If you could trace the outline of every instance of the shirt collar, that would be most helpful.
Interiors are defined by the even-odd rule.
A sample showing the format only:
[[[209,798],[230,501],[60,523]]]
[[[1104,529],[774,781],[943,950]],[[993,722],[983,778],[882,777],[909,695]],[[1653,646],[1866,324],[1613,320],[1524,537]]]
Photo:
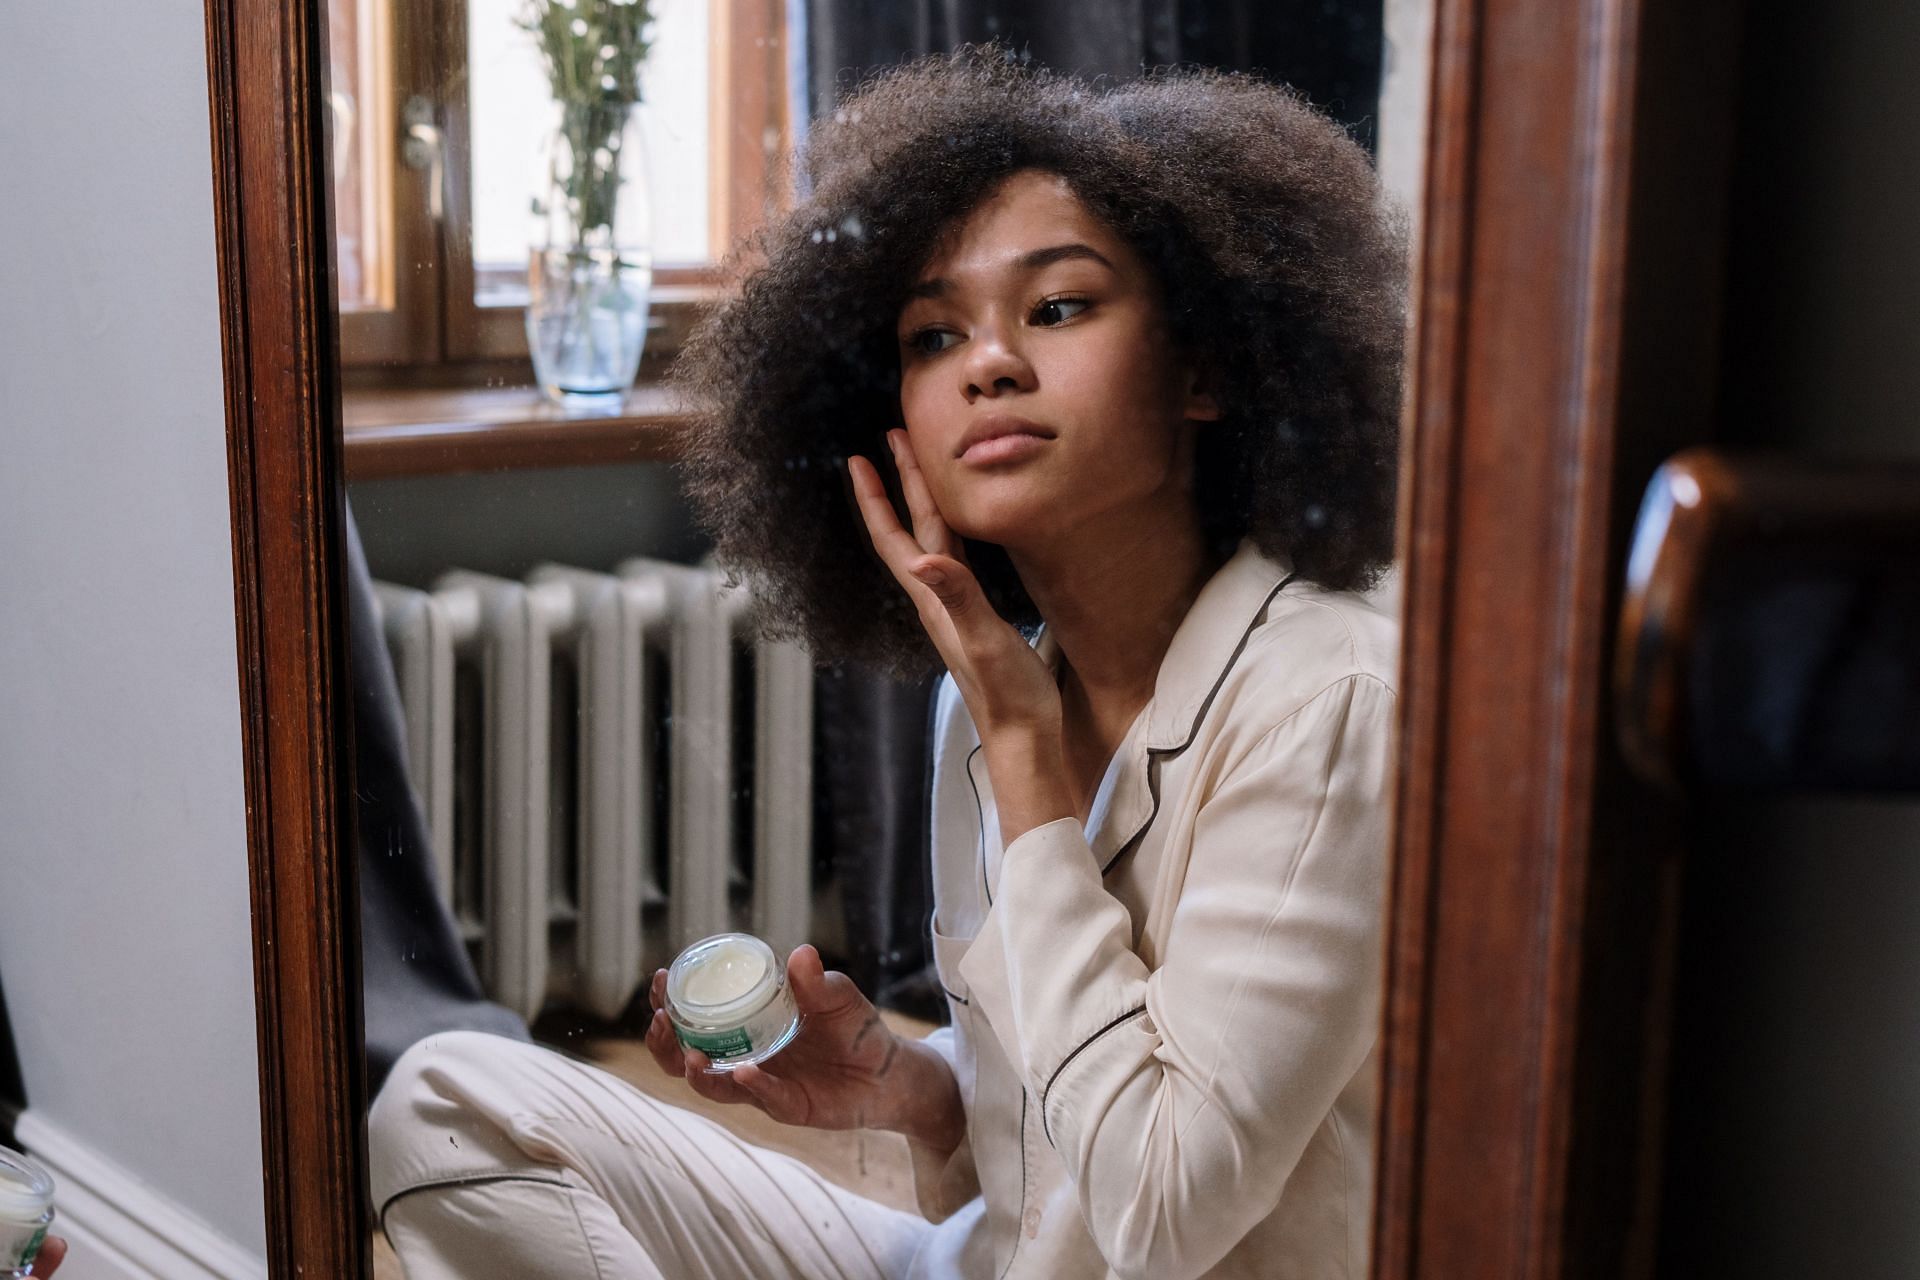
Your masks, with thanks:
[[[1154,693],[1145,710],[1145,747],[1164,751],[1183,747],[1190,741],[1199,720],[1250,635],[1254,623],[1281,586],[1293,577],[1286,562],[1263,554],[1250,537],[1243,537],[1235,553],[1207,581],[1175,631],[1157,674]],[[1061,649],[1044,620],[1032,644],[1040,658],[1057,674]]]

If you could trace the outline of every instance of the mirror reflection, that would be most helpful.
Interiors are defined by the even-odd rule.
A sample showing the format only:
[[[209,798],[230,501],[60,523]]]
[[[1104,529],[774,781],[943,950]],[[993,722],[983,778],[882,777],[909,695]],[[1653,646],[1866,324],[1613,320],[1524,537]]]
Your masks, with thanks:
[[[1398,626],[1392,566],[1409,233],[1426,29],[1417,3],[1192,4],[1167,20],[1115,2],[879,6],[858,0],[330,0],[331,166],[345,417],[359,855],[376,1270],[382,1276],[1363,1276],[1369,1249]]]

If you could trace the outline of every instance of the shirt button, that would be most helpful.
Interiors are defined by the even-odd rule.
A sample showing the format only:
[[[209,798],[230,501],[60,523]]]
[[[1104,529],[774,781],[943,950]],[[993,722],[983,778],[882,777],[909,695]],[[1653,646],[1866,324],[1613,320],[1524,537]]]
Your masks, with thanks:
[[[1028,1238],[1037,1238],[1041,1221],[1041,1209],[1035,1205],[1026,1212],[1024,1220],[1025,1232]]]

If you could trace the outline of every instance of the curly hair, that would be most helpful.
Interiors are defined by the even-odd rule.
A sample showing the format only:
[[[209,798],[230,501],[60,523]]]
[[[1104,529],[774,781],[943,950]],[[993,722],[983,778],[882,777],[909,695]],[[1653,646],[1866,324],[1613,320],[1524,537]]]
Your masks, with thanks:
[[[1384,201],[1365,150],[1291,90],[1241,74],[1189,68],[1159,70],[1105,89],[1037,66],[996,41],[886,69],[846,96],[794,159],[811,190],[795,209],[734,248],[723,266],[739,287],[695,328],[670,377],[693,414],[681,462],[688,501],[720,564],[753,580],[753,620],[761,635],[803,643],[819,662],[852,662],[907,681],[945,669],[910,600],[875,551],[853,498],[847,456],[887,457],[885,431],[901,425],[896,321],[909,289],[945,234],[1017,170],[1053,172],[1152,269],[1180,351],[1206,353],[1221,418],[1197,434],[1193,485],[1207,547],[1222,560],[1246,537],[1330,590],[1368,587],[1392,556],[1405,287],[1405,223]],[[966,558],[1000,616],[1030,634],[1041,618],[1002,547],[966,538]],[[891,467],[881,467],[897,510],[905,511]]]

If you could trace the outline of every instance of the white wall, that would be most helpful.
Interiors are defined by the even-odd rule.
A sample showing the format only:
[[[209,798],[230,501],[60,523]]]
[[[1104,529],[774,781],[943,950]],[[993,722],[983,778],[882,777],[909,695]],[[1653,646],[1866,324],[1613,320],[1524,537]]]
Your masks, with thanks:
[[[0,969],[33,1118],[169,1197],[249,1254],[264,1256],[258,1097],[203,17],[201,0],[0,4],[0,418]]]

